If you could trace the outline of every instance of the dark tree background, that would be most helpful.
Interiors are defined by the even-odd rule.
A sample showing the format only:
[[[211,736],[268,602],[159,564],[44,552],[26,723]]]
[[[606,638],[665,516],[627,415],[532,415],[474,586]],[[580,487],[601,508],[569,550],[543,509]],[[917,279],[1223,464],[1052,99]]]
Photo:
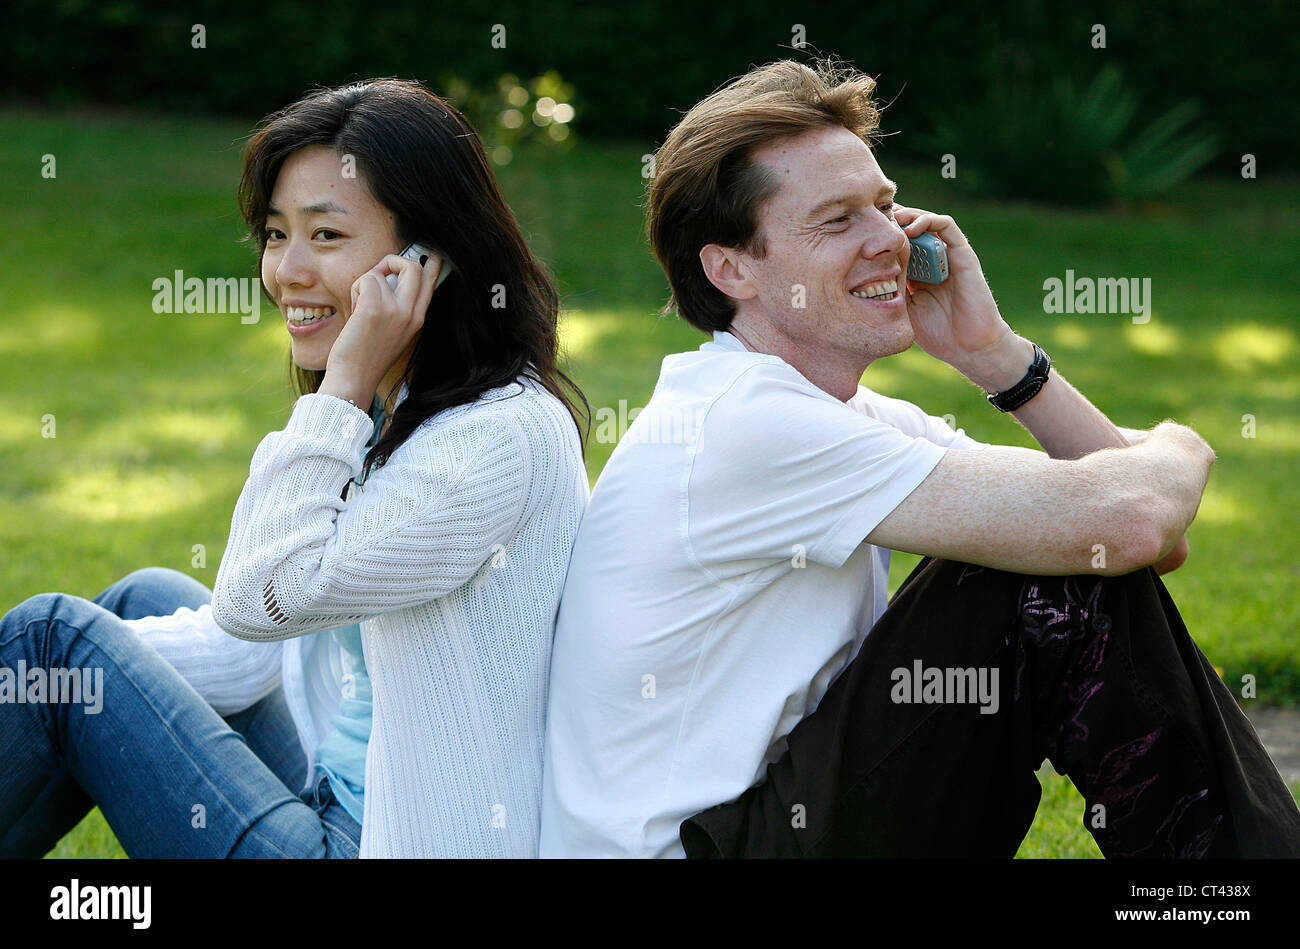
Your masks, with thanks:
[[[180,11],[158,0],[10,0],[0,45],[0,87],[10,104],[93,104],[257,118],[314,86],[381,74],[420,78],[437,87],[452,74],[484,86],[505,72],[526,78],[554,68],[576,88],[577,132],[586,136],[660,141],[680,111],[752,64],[807,53],[790,49],[800,23],[810,47],[845,58],[879,78],[889,131],[906,133],[889,145],[895,156],[934,157],[923,145],[935,130],[936,106],[968,104],[1000,122],[993,87],[1042,85],[1062,76],[1084,84],[1106,63],[1115,62],[1149,118],[1188,98],[1202,106],[1201,122],[1224,146],[1207,171],[1236,175],[1243,153],[1254,153],[1263,171],[1297,170],[1295,138],[1300,122],[1300,6],[1290,0],[1101,2],[1061,8],[1045,0],[1008,0],[986,4],[877,2],[681,4],[637,0],[600,6],[575,0],[470,0],[432,5],[359,3],[354,0],[267,3],[260,0],[203,0]],[[504,50],[490,43],[495,23],[507,28]],[[1106,48],[1093,48],[1093,24],[1106,27]],[[206,30],[206,49],[191,46],[194,24]]]

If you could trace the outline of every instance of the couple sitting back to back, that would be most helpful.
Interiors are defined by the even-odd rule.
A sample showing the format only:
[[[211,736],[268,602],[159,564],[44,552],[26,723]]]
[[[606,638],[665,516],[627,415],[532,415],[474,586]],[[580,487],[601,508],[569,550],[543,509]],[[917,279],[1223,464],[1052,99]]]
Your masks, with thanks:
[[[10,610],[0,627],[0,667],[104,669],[102,708],[55,702],[0,705],[0,856],[40,856],[97,803],[130,856],[446,857],[1014,855],[1038,805],[1036,770],[1046,758],[1111,818],[1093,833],[1106,856],[1300,856],[1300,814],[1254,732],[1188,633],[1157,575],[1176,568],[1215,454],[1192,430],[1167,422],[1148,432],[1115,427],[1001,318],[973,250],[952,218],[901,205],[869,146],[878,121],[871,79],[842,65],[783,62],[754,69],[693,107],[658,150],[648,209],[651,239],[681,316],[711,337],[697,352],[668,356],[651,397],[588,495],[579,433],[587,402],[557,364],[557,293],[503,201],[478,139],[459,114],[418,84],[385,79],[312,94],[267,118],[247,149],[240,205],[259,246],[263,284],[285,317],[300,396],[287,425],[257,446],[213,591],[172,570],[138,570],[91,601],[45,593]],[[1034,436],[1044,451],[979,443],[918,407],[859,385],[867,365],[913,344],[967,376]],[[909,240],[927,232],[945,243],[951,276],[938,286],[908,280]],[[886,593],[892,549],[925,555],[891,602]],[[433,250],[424,265],[397,255],[415,242]]]

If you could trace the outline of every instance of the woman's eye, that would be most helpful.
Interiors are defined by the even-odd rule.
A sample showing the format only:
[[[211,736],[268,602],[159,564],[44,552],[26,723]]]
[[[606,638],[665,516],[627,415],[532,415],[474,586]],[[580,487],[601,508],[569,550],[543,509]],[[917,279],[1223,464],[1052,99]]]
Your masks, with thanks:
[[[323,229],[317,232],[318,237],[328,235],[331,235],[325,239],[334,239],[342,236],[337,232],[327,229]]]
[[[275,240],[280,239],[283,235],[277,228],[267,227],[263,229],[266,240]]]

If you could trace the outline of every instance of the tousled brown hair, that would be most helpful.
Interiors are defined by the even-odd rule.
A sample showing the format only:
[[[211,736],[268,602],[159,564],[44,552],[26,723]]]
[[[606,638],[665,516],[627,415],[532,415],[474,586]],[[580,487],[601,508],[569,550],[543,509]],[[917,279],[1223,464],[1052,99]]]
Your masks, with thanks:
[[[706,332],[728,329],[735,314],[735,303],[709,281],[698,258],[701,248],[712,243],[737,248],[760,258],[767,252],[757,221],[759,209],[778,187],[767,168],[752,157],[756,150],[774,141],[832,125],[841,125],[868,143],[879,125],[880,109],[871,97],[876,80],[839,61],[827,59],[810,66],[787,59],[758,67],[728,83],[694,106],[672,130],[655,155],[646,210],[648,234],[654,253],[668,276],[672,296],[664,310],[675,310],[688,322]]]

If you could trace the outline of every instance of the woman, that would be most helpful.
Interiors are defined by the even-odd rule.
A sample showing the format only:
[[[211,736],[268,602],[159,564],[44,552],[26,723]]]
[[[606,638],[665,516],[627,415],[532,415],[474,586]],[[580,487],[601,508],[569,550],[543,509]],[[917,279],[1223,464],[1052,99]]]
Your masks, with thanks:
[[[74,782],[95,800],[131,856],[393,856],[536,856],[542,742],[551,635],[570,550],[588,494],[577,421],[582,395],[556,365],[557,296],[499,193],[477,136],[460,115],[417,83],[379,80],[311,94],[268,118],[247,146],[239,203],[259,247],[263,285],[285,317],[300,396],[287,426],[260,443],[238,503],[212,598],[160,571],[133,578],[155,608],[172,596],[174,615],[127,621],[144,613],[111,588],[102,598],[110,609],[62,595],[34,597],[6,615],[0,626],[0,666],[103,669],[103,706],[92,715],[74,703],[0,705],[0,855],[39,854],[67,815]],[[217,717],[237,709],[258,722],[256,742]],[[416,240],[437,250],[424,266],[396,254]],[[287,748],[290,719],[305,755]]]

